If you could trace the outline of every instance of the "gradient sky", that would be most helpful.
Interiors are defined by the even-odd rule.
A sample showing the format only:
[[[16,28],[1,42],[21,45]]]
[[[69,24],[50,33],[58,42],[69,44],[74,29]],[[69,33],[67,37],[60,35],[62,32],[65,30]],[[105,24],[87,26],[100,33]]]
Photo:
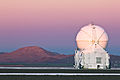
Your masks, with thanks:
[[[89,23],[93,22],[98,25],[102,26],[108,34],[109,36],[109,41],[107,49],[108,53],[120,55],[120,0],[0,0],[0,52],[10,52],[22,47],[29,46],[39,46],[44,48],[50,51],[60,53],[69,54],[73,54],[74,52],[75,47],[76,49],[75,37],[77,33],[83,25],[89,24]]]

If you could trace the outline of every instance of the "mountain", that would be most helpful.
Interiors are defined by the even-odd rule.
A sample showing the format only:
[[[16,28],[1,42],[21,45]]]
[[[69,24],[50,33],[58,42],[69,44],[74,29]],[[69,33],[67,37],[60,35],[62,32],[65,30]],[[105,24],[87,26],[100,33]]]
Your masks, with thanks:
[[[15,51],[8,53],[1,53],[0,56],[0,66],[73,66],[74,60],[74,55],[67,55],[61,54],[50,52],[42,48],[35,46],[31,46],[27,47],[21,48]],[[119,68],[120,66],[120,56],[112,55],[110,55],[111,68],[112,67]]]
[[[29,46],[31,47],[27,47],[21,48],[13,52],[4,54],[0,54],[0,63],[40,63],[43,62],[41,63],[47,62],[51,62],[62,59],[69,57],[69,55],[60,54],[54,53],[47,51],[42,48],[35,46]]]
[[[120,68],[120,56],[114,55],[110,55],[110,57],[111,67],[118,68]]]
[[[0,52],[0,54],[3,54],[7,52],[5,52]]]

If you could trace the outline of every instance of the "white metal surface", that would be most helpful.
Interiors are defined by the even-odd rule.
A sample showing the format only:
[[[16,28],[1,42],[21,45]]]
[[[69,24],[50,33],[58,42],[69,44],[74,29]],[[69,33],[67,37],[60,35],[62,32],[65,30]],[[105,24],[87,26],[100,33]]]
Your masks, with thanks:
[[[74,67],[77,69],[81,68],[94,69],[108,69],[109,67],[109,60],[110,58],[108,54],[104,49],[106,47],[108,39],[108,37],[105,31],[101,27],[91,24],[90,25],[83,27],[77,35],[76,39],[77,45],[77,50],[76,48],[75,53],[74,60],[75,58],[75,63]]]
[[[85,26],[82,28],[81,29],[78,33],[76,37],[77,47],[81,49],[83,49],[89,46],[90,45],[94,44],[95,41],[97,43],[104,48],[106,48],[106,45],[108,41],[108,36],[104,30],[104,29],[99,26],[90,24],[86,26]]]

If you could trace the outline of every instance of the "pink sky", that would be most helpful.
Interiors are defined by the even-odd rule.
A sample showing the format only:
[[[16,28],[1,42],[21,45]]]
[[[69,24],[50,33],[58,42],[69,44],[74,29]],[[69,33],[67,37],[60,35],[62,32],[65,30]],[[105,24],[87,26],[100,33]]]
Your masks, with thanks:
[[[111,48],[109,49],[112,49],[111,45],[115,47],[112,52],[116,52],[115,48],[116,49],[119,49],[120,45],[119,40],[120,42],[120,37],[118,37],[120,33],[119,28],[120,30],[120,0],[1,0],[0,3],[0,38],[1,36],[0,43],[1,43],[0,47],[0,51],[12,51],[19,48],[24,46],[35,45],[46,48],[46,49],[60,53],[72,53],[71,51],[75,52],[74,51],[75,45],[75,36],[77,32],[82,26],[91,23],[89,22],[93,22],[96,24],[100,25],[106,30],[109,35],[110,41],[109,40],[110,45],[107,46]]]

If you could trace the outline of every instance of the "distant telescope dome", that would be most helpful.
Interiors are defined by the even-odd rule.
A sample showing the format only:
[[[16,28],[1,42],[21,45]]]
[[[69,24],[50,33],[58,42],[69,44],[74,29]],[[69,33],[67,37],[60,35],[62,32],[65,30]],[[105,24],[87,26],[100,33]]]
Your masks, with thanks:
[[[91,45],[96,44],[100,45],[102,48],[106,48],[106,47],[108,40],[108,36],[106,32],[105,33],[104,29],[99,26],[92,24],[88,24],[90,25],[85,26],[82,28],[81,29],[78,33],[76,37],[77,46],[79,49],[83,49]]]

